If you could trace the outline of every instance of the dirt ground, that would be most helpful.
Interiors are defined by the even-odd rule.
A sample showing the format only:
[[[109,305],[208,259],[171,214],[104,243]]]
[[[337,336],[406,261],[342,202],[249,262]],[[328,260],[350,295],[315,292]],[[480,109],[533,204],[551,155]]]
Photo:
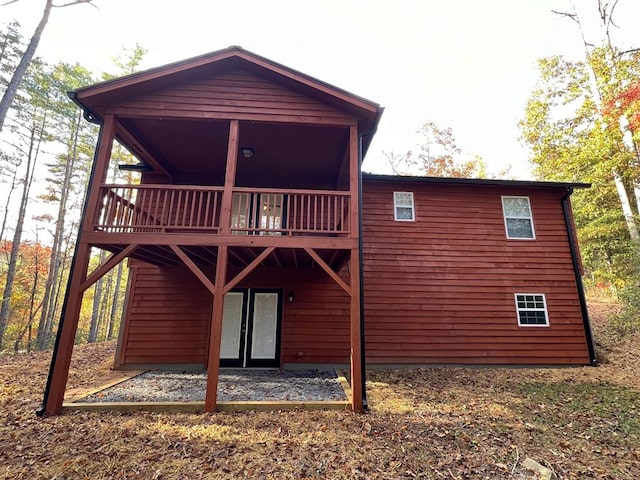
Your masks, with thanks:
[[[105,413],[72,413],[42,420],[33,413],[41,402],[51,352],[0,355],[0,478],[13,479],[241,479],[523,479],[539,477],[522,466],[527,457],[550,469],[559,479],[639,479],[640,471],[640,335],[620,340],[606,326],[606,317],[616,306],[603,302],[589,302],[599,355],[603,362],[598,368],[540,369],[488,369],[430,368],[408,371],[376,371],[368,374],[369,412],[361,416],[346,412],[254,412],[213,414]],[[114,347],[113,343],[76,347],[69,387],[86,387],[108,374]]]

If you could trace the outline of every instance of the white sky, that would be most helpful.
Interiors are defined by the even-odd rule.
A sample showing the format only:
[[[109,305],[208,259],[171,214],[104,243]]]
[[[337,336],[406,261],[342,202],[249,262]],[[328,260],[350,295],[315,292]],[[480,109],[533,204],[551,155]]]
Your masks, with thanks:
[[[415,132],[429,119],[442,127],[452,127],[460,147],[467,153],[481,155],[494,172],[512,164],[512,176],[528,178],[527,152],[519,142],[517,122],[537,78],[536,59],[557,53],[579,59],[583,47],[575,24],[550,12],[570,9],[568,0],[212,0],[94,0],[99,9],[83,5],[54,10],[37,53],[51,63],[60,60],[79,63],[95,71],[112,70],[112,58],[137,42],[149,51],[142,66],[148,68],[238,44],[244,48],[381,104],[386,109],[363,169],[380,173],[390,173],[382,158],[381,151],[404,152],[415,147]],[[25,37],[29,37],[38,20],[45,0],[23,0],[0,8],[0,24],[15,18],[21,23]],[[629,45],[639,46],[640,4],[637,0],[620,0],[616,18]],[[590,5],[595,13],[595,0],[573,0],[581,6]]]

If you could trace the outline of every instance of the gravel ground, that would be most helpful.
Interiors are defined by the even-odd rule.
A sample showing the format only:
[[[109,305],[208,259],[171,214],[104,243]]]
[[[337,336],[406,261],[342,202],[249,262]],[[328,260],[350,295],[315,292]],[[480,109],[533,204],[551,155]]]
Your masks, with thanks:
[[[333,371],[321,371],[315,370],[299,371],[257,370],[226,370],[220,372],[217,401],[307,401],[348,400]],[[204,401],[205,397],[207,374],[198,372],[149,371],[79,400],[83,402],[177,402]]]

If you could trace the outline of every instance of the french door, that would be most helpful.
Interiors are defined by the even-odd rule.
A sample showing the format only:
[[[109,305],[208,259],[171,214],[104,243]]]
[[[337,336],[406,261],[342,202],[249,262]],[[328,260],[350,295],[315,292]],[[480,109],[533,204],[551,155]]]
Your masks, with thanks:
[[[282,301],[282,291],[273,289],[239,289],[231,291],[225,294],[220,359],[220,365],[224,367],[278,367],[280,354],[280,332]]]

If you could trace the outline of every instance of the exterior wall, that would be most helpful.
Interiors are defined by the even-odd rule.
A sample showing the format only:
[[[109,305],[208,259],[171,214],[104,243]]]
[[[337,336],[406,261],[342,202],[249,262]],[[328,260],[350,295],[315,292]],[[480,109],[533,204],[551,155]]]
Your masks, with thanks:
[[[368,364],[589,364],[589,360],[568,240],[560,201],[564,189],[506,187],[378,181],[365,179],[363,191],[366,356]],[[139,263],[134,269],[122,351],[121,363],[204,363],[212,296],[185,267],[161,268]],[[349,297],[320,269],[302,271],[270,268],[256,270],[239,286],[245,288],[281,288],[284,294],[281,357],[281,364],[310,363],[347,363],[349,359]],[[511,240],[506,238],[501,201],[501,195],[530,196],[536,240]],[[543,293],[547,303],[549,327],[518,326],[514,293]],[[394,222],[393,191],[414,192],[416,222]],[[288,292],[294,292],[294,302],[287,302]]]
[[[365,179],[363,195],[364,278],[366,309],[366,353],[368,363],[406,364],[411,363],[458,364],[590,364],[569,245],[561,205],[564,189],[522,188],[416,182],[393,183]],[[515,240],[506,238],[500,195],[529,196],[536,235],[536,240]],[[546,295],[549,327],[518,326],[514,293],[541,293]],[[394,222],[393,191],[414,191],[416,222]]]
[[[160,110],[164,118],[179,117],[206,118],[233,118],[270,121],[278,119],[304,121],[301,123],[342,124],[348,125],[353,122],[353,118],[330,106],[262,78],[241,70],[216,73],[214,77],[170,87],[158,91],[140,94],[131,100],[125,100],[110,104],[110,110],[117,112],[122,108],[140,115],[155,115]]]
[[[121,350],[120,364],[205,364],[212,296],[186,267],[158,267],[138,262],[132,270],[132,279]],[[239,287],[246,288],[278,288],[284,290],[283,306],[281,364],[302,363],[347,363],[349,359],[349,301],[343,290],[318,267],[308,271],[259,269],[252,273]],[[289,292],[293,292],[295,301],[288,303],[287,298]]]
[[[156,267],[140,262],[131,262],[131,280],[124,329],[121,342],[119,364],[204,364],[208,345],[208,333],[211,305],[211,296],[208,291],[194,275],[184,267]]]

